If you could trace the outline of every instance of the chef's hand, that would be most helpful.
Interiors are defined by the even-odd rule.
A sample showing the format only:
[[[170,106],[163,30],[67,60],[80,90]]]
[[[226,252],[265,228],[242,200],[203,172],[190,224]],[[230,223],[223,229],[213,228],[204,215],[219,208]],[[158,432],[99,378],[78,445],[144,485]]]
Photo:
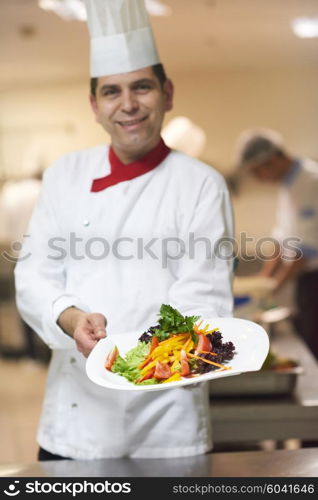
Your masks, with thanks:
[[[63,311],[59,317],[57,322],[64,332],[71,336],[75,340],[78,351],[82,353],[86,357],[87,357],[98,341],[106,336],[106,326],[107,322],[105,317],[99,313],[86,313],[74,307],[70,307]]]

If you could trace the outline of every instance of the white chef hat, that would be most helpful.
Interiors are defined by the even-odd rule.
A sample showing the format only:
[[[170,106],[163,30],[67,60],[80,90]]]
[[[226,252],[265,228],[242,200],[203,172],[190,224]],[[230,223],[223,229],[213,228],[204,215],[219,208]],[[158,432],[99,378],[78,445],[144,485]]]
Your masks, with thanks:
[[[159,59],[144,0],[85,0],[87,12],[87,19],[90,35],[90,71],[91,77],[96,77],[129,72],[159,63]]]

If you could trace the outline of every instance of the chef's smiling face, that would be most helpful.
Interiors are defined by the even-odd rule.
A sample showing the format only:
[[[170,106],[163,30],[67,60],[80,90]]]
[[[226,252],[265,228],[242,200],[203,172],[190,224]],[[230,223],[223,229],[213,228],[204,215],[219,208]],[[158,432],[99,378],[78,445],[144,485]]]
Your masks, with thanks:
[[[160,139],[160,134],[165,112],[172,109],[173,93],[173,85],[169,79],[162,85],[150,66],[136,71],[111,76],[99,77],[95,96],[91,96],[91,104],[97,120],[111,136],[113,148],[122,161],[126,163],[144,155],[156,146]]]

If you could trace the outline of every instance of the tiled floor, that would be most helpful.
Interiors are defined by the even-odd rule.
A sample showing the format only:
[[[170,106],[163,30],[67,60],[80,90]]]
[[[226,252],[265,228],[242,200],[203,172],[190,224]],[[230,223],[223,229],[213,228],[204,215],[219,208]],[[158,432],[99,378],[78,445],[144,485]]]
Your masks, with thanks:
[[[27,462],[35,462],[37,453],[36,432],[38,421],[40,415],[42,399],[44,391],[47,369],[45,365],[27,360],[9,360],[0,358],[0,464],[5,464]]]

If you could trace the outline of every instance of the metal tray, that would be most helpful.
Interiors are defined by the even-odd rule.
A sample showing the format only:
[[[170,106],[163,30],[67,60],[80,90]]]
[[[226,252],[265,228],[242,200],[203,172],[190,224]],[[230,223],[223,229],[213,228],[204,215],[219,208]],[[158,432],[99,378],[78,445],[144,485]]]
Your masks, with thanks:
[[[232,377],[227,377],[209,381],[209,392],[211,397],[259,396],[282,395],[291,394],[295,387],[298,376],[304,372],[303,368],[299,365],[295,367],[282,370],[265,369],[255,372],[250,372]]]

